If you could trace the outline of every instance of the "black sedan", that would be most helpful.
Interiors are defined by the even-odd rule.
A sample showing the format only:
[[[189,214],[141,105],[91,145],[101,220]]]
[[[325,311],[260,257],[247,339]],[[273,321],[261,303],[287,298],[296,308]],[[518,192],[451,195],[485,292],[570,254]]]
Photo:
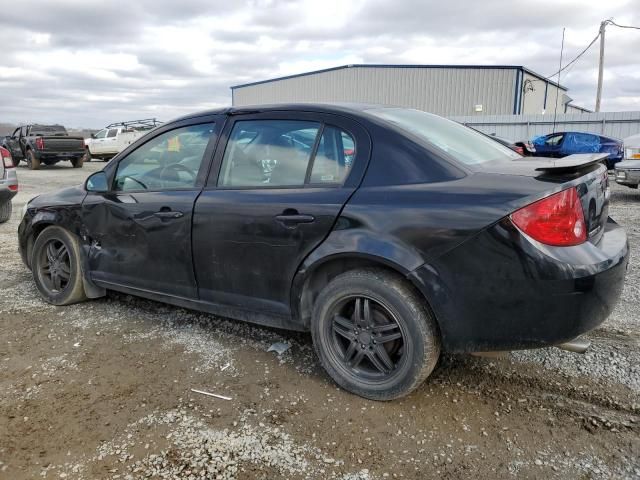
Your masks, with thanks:
[[[458,352],[491,351],[542,347],[564,343],[601,324],[613,309],[622,289],[629,254],[626,232],[608,217],[608,195],[599,194],[606,171],[598,156],[575,156],[560,160],[524,158],[486,136],[448,120],[416,110],[366,105],[276,105],[217,110],[179,118],[144,135],[81,185],[31,199],[18,230],[21,253],[43,298],[54,305],[65,305],[104,295],[113,290],[233,318],[282,328],[311,331],[316,351],[328,374],[345,389],[371,399],[385,400],[399,397],[415,389],[432,371],[442,350]],[[595,213],[588,211],[591,197],[600,199]]]

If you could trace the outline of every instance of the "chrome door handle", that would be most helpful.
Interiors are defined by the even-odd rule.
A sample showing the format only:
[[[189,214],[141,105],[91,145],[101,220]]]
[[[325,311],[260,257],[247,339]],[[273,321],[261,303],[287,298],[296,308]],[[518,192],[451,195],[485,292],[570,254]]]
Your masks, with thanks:
[[[315,217],[311,215],[303,214],[284,214],[280,215],[276,215],[275,219],[286,226],[294,226],[298,224],[305,223],[311,223],[315,221]]]
[[[185,215],[181,212],[175,211],[158,211],[160,212],[155,212],[153,215],[159,218],[180,218],[184,216]]]

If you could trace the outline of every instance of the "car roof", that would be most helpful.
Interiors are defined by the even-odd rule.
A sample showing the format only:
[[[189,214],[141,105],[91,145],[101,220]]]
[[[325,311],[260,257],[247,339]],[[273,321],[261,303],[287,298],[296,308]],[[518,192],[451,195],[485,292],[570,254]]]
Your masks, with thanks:
[[[545,135],[546,137],[563,134],[561,135],[570,134],[585,134],[590,135],[597,136],[601,138],[616,142],[620,142],[621,140],[614,137],[611,137],[591,132],[569,131],[561,131]]]
[[[372,118],[365,113],[366,110],[384,108],[407,108],[398,106],[367,103],[290,103],[249,105],[240,107],[228,107],[198,112],[181,117],[175,120],[185,120],[198,117],[212,115],[228,115],[252,113],[259,113],[275,111],[293,111],[323,113],[347,115],[357,117],[363,117]]]

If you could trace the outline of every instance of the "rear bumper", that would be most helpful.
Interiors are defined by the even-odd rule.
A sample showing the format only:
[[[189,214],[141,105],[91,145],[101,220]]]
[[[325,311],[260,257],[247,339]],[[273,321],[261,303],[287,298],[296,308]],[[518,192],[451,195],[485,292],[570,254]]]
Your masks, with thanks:
[[[588,242],[575,247],[548,247],[528,239],[506,221],[489,229],[439,259],[437,265],[420,267],[410,275],[415,284],[421,289],[430,302],[439,323],[445,348],[451,351],[495,351],[534,348],[555,345],[572,339],[597,327],[610,315],[621,293],[629,257],[629,249],[625,230],[610,219],[597,246]]]
[[[43,151],[36,153],[36,157],[41,161],[62,161],[76,159],[81,158],[84,154],[84,149],[83,151],[65,152],[51,152]]]
[[[640,166],[634,164],[633,167],[626,168],[622,165],[618,164],[615,169],[615,178],[616,182],[622,185],[631,186],[638,186],[640,183]]]

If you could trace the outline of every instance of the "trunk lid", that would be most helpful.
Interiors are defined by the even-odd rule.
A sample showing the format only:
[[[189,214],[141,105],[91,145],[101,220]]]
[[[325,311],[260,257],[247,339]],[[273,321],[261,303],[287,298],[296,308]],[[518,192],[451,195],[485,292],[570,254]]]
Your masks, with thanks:
[[[526,201],[522,206],[529,204],[555,193],[570,188],[576,188],[581,204],[588,232],[588,241],[597,244],[601,239],[608,216],[610,194],[608,174],[606,166],[602,163],[606,158],[608,154],[576,154],[559,159],[542,157],[525,157],[517,160],[488,162],[482,165],[478,170],[486,173],[509,176],[523,176],[533,178],[537,181],[541,182],[539,191],[522,199]]]

